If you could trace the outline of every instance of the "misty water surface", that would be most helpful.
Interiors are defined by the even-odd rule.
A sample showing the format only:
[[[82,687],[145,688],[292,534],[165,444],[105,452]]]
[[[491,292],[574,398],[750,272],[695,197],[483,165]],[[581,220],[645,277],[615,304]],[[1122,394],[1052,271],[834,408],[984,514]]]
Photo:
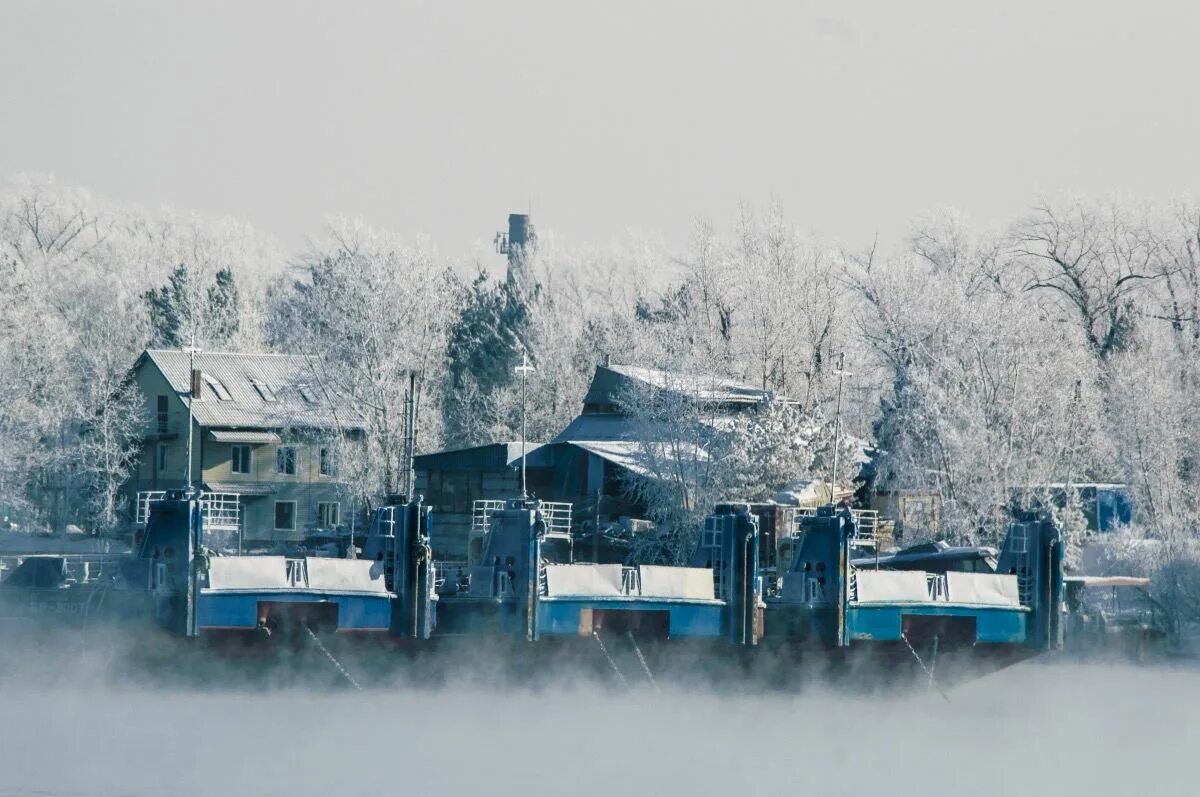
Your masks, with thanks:
[[[82,684],[0,685],[0,794],[86,795],[489,795],[493,794],[628,795],[1042,795],[1190,794],[1200,747],[1200,672],[1183,669],[1048,665],[1031,662],[951,690],[949,703],[927,691],[873,700],[811,690],[800,696],[772,694],[700,694],[681,690],[616,692],[599,685],[509,690],[475,685],[437,689],[189,690]]]

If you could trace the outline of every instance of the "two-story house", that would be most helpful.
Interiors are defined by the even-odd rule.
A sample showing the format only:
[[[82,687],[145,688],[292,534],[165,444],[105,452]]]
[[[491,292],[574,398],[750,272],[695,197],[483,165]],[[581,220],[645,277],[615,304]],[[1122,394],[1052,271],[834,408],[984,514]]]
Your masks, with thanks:
[[[278,543],[302,539],[309,532],[336,528],[348,523],[350,510],[346,485],[339,480],[338,460],[345,446],[361,441],[362,430],[349,406],[337,406],[313,378],[304,357],[292,355],[199,352],[193,355],[177,350],[146,350],[131,369],[144,403],[146,425],[140,459],[127,488],[143,520],[149,498],[189,484],[222,498],[226,517],[235,517],[240,537],[247,543]]]

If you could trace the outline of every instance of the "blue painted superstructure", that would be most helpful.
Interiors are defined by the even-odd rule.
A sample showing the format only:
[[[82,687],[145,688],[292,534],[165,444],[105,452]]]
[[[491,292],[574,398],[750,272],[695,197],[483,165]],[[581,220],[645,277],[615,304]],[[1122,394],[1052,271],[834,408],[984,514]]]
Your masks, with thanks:
[[[145,583],[154,598],[155,620],[160,627],[187,637],[198,637],[220,632],[258,632],[266,636],[286,625],[305,625],[311,630],[387,632],[391,627],[395,596],[386,585],[383,565],[370,561],[318,557],[246,556],[227,553],[207,539],[202,512],[196,499],[183,496],[154,503],[147,526],[129,565],[135,582]]]
[[[936,638],[943,645],[973,646],[1006,645],[1033,651],[1061,648],[1062,576],[1062,545],[1057,527],[1048,519],[1027,518],[1010,526],[995,572],[946,570],[945,563],[962,557],[948,557],[940,547],[924,558],[914,555],[859,560],[861,567],[848,560],[854,533],[852,517],[829,506],[803,522],[804,539],[778,591],[765,600],[765,638],[821,643],[835,648],[874,642],[904,642],[911,646]],[[928,563],[932,570],[918,569]]]
[[[953,550],[940,546],[874,558],[856,555],[862,544],[851,510],[827,505],[799,522],[786,572],[764,575],[760,521],[749,505],[721,504],[705,521],[689,566],[579,562],[560,507],[521,497],[489,509],[479,559],[443,579],[431,552],[436,519],[419,498],[380,508],[358,559],[235,555],[207,536],[199,502],[184,496],[156,503],[144,534],[122,565],[122,600],[109,599],[133,620],[184,637],[304,638],[303,634],[372,632],[377,638],[410,640],[414,649],[446,639],[465,640],[467,656],[501,639],[532,652],[584,640],[609,658],[614,643],[629,644],[649,674],[647,659],[680,643],[702,643],[706,655],[736,654],[788,663],[813,655],[856,649],[894,652],[919,661],[951,653],[1009,661],[1062,646],[1062,542],[1054,522],[1029,515],[1011,526],[997,557],[994,549]],[[30,584],[35,568],[54,569],[54,563],[30,562]]]

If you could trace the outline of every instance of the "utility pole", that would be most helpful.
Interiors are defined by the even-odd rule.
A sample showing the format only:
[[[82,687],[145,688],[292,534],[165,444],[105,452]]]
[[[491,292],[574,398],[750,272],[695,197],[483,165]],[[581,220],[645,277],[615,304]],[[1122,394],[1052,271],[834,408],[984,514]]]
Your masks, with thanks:
[[[201,508],[193,492],[193,426],[194,420],[193,403],[200,390],[195,369],[195,355],[200,351],[195,345],[194,327],[191,336],[191,345],[183,349],[188,355],[188,419],[187,426],[185,495],[188,500],[188,575],[186,633],[187,638],[198,636],[198,599],[200,592],[200,569],[198,560],[202,553],[203,545],[203,517]]]
[[[188,384],[188,398],[187,402],[188,414],[186,450],[186,463],[185,490],[188,495],[192,493],[193,477],[193,425],[194,421],[193,402],[196,398],[195,369],[195,355],[201,350],[194,345],[194,332],[192,333],[192,345],[182,349],[189,355]]]
[[[839,378],[836,404],[835,423],[835,433],[833,459],[833,467],[830,482],[830,503],[836,503],[835,494],[836,480],[839,469],[841,411],[844,377],[852,375],[844,370],[844,352],[839,355],[838,365],[834,373]]]
[[[405,490],[407,499],[411,501],[415,498],[415,476],[414,469],[415,447],[416,401],[416,373],[410,371],[406,419],[407,432],[406,437]]]
[[[523,351],[522,356],[522,364],[514,369],[521,377],[521,490],[522,501],[528,498],[526,475],[526,375],[535,369],[528,362],[527,354]]]

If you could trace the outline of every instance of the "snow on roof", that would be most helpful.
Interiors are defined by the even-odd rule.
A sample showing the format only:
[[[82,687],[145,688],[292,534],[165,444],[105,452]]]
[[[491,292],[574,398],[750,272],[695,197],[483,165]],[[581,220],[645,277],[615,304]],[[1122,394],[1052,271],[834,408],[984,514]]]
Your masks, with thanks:
[[[595,405],[612,404],[619,400],[621,393],[631,387],[640,386],[686,394],[698,401],[709,403],[736,404],[756,404],[772,397],[772,393],[741,382],[709,375],[697,374],[639,366],[619,365],[597,366],[590,388],[585,398],[585,403]]]
[[[318,389],[305,357],[299,355],[248,353],[197,352],[194,356],[194,367],[205,375],[201,398],[193,403],[193,413],[199,425],[250,428],[333,428],[339,425],[344,429],[360,429],[357,414],[349,403],[339,403],[335,419],[334,407],[323,391]],[[135,365],[135,369],[148,361],[162,373],[177,394],[190,393],[189,354],[179,350],[147,349]]]

